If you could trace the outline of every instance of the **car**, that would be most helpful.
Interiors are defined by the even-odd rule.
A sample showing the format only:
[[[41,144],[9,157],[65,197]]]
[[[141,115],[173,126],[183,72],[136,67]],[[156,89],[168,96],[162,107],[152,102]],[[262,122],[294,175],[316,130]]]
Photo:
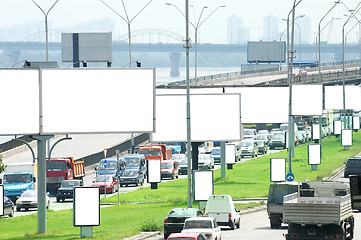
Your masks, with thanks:
[[[184,223],[187,218],[202,216],[203,216],[203,214],[199,209],[195,208],[174,208],[169,211],[169,212],[167,216],[164,220],[164,238],[167,239],[170,234],[175,233],[180,233],[184,227]]]
[[[15,206],[13,202],[6,196],[4,196],[4,216],[14,217]]]
[[[285,134],[281,133],[282,134],[276,134],[271,137],[271,141],[270,142],[269,147],[271,150],[276,148],[280,148],[284,149],[285,147]]]
[[[131,168],[125,168],[125,170],[124,171],[120,173],[119,180],[119,185],[120,187],[124,186],[133,185],[137,186],[139,185],[143,185],[145,180],[145,176],[143,172],[140,170],[135,168],[129,167]]]
[[[181,162],[179,165],[179,175],[186,174],[187,174],[188,161],[186,159],[182,161]]]
[[[199,170],[210,169],[214,169],[214,165],[215,165],[213,157],[212,158],[211,154],[199,154],[198,157],[198,168]]]
[[[60,187],[57,191],[56,199],[58,201],[56,202],[65,201],[65,199],[73,199],[73,195],[74,187],[81,186],[83,186],[83,181],[74,179],[75,180],[63,180]]]
[[[268,147],[267,146],[264,141],[260,140],[256,140],[255,142],[258,148],[258,153],[261,154],[267,154]]]
[[[253,139],[244,139],[237,145],[236,156],[237,161],[240,161],[243,157],[247,156],[256,157],[258,156],[258,148]]]
[[[292,74],[294,76],[307,75],[307,71],[303,69],[295,69]]]
[[[218,225],[221,226],[229,226],[233,231],[235,227],[240,228],[240,216],[239,212],[235,207],[234,203],[231,196],[229,195],[210,195],[208,198],[205,209],[205,215],[214,218]]]
[[[265,145],[268,145],[270,140],[270,137],[267,135],[263,134],[261,135],[257,135],[256,140],[259,141],[263,141]]]
[[[109,158],[105,159],[101,159],[95,168],[96,172],[96,176],[101,175],[116,175],[117,169],[118,169],[117,164],[117,159],[113,158]],[[119,167],[120,171],[124,170],[125,166],[125,163],[123,159],[120,159],[119,162]]]
[[[129,170],[132,169],[137,170],[142,172],[144,178],[147,174],[147,162],[144,155],[142,154],[131,154],[129,155],[124,156],[124,160],[125,164],[124,171],[125,169]],[[122,171],[121,170],[119,174],[121,175]]]
[[[306,143],[306,139],[304,135],[301,131],[298,131],[295,133],[298,140],[297,142],[298,144],[302,144]]]
[[[38,199],[37,196],[37,190],[26,190],[16,201],[16,211],[20,211],[23,207],[27,212],[29,209],[30,208],[37,208]],[[47,193],[46,198],[46,208],[48,209],[50,206],[50,200]]]
[[[307,131],[303,130],[301,130],[296,133],[301,134],[302,134],[304,142],[305,143],[307,143],[309,141],[309,137]]]
[[[173,178],[178,178],[179,174],[179,172],[178,163],[174,160],[165,160],[161,161],[161,177],[162,179],[166,178],[175,179]]]
[[[173,233],[166,239],[169,240],[206,240],[201,233]]]
[[[221,151],[220,147],[214,147],[211,152],[211,156],[213,157],[215,165],[216,164],[220,164],[220,157]]]
[[[187,157],[186,154],[172,154],[172,159],[175,160],[179,165],[184,159],[185,161]]]
[[[346,161],[344,171],[344,177],[347,178],[351,175],[360,175],[361,173],[361,158],[360,156],[358,157],[348,158]]]
[[[244,129],[244,132],[243,133],[244,139],[248,138],[255,139],[257,135],[257,133],[255,129]]]
[[[101,193],[114,193],[117,189],[118,185],[118,181],[116,179],[115,175],[98,175],[94,181],[93,179],[93,186],[101,188],[99,189]]]
[[[269,134],[268,130],[259,130],[257,134],[258,135],[268,135]]]
[[[201,233],[204,238],[208,240],[221,240],[222,237],[221,230],[218,225],[215,219],[211,217],[195,217],[193,218],[189,218],[185,220],[184,227],[182,231],[182,233]]]

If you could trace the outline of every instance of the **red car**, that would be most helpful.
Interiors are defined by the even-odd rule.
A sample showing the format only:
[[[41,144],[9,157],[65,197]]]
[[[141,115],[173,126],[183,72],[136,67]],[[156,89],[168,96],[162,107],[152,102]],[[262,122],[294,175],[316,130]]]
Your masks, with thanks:
[[[117,181],[115,176],[111,175],[98,175],[94,181],[93,179],[93,186],[99,187],[100,189],[100,193],[104,193],[105,192],[105,188],[107,193],[114,193],[118,188],[118,181]]]
[[[169,240],[201,240],[205,240],[205,238],[201,235],[203,234],[197,233],[173,233],[166,239]]]
[[[178,178],[179,174],[179,169],[178,164],[176,160],[165,160],[161,161],[161,178],[172,178],[170,179]]]

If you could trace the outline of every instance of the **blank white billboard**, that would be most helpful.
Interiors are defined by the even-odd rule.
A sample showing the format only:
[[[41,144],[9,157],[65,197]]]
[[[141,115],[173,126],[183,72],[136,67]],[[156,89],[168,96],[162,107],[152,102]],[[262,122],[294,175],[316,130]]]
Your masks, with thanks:
[[[353,133],[352,129],[342,129],[341,136],[341,145],[344,146],[352,146],[353,141],[352,137],[352,133]]]
[[[337,135],[341,135],[342,127],[342,121],[338,120],[337,120],[335,121],[334,122],[334,126],[333,124],[334,128],[334,134]]]
[[[155,99],[155,69],[42,69],[42,81],[43,123],[42,134],[81,133],[153,132],[154,128],[155,110],[154,111]]]
[[[243,124],[254,123],[281,123],[288,122],[288,114],[289,92],[288,87],[245,87],[241,88],[225,88],[226,93],[241,93],[241,104],[242,122]]]
[[[284,158],[271,158],[270,161],[270,181],[273,182],[282,182],[286,181],[286,159]]]
[[[149,159],[147,163],[148,168],[147,171],[148,176],[147,179],[148,183],[160,183],[161,181],[161,161],[158,159]]]
[[[0,70],[0,107],[1,111],[0,126],[0,135],[30,135],[39,133],[39,70],[30,69],[32,70],[24,69],[8,69]]]
[[[322,85],[292,85],[292,116],[318,116],[322,115],[323,106],[322,108],[323,100],[323,89]]]
[[[236,148],[235,144],[229,143],[227,143],[226,146],[225,152],[225,156],[226,164],[235,164],[235,158]]]
[[[205,94],[203,95],[190,95],[191,134],[191,140],[196,142],[213,141],[232,141],[241,139],[240,127],[241,123],[240,118],[240,94]],[[187,141],[187,126],[186,95],[156,95],[156,131],[152,135],[152,142],[183,142]]]
[[[99,187],[75,187],[74,190],[73,213],[73,226],[77,227],[78,226],[100,226],[100,194]]]
[[[353,125],[353,130],[359,130],[360,128],[360,117],[358,116],[353,116],[353,122],[352,127]]]
[[[310,144],[312,145],[308,145],[308,164],[311,165],[320,165],[321,163],[321,145],[319,144]]]
[[[209,197],[209,196],[213,195],[214,190],[213,185],[213,171],[209,170],[210,171],[198,171],[198,170],[193,172],[194,182],[194,201],[207,201]]]
[[[325,86],[325,109],[331,110],[334,109],[343,109],[343,86]],[[358,86],[345,86],[345,109],[361,110],[361,88]]]
[[[312,127],[312,139],[315,140],[319,140],[320,138],[320,129],[319,124],[313,124]]]

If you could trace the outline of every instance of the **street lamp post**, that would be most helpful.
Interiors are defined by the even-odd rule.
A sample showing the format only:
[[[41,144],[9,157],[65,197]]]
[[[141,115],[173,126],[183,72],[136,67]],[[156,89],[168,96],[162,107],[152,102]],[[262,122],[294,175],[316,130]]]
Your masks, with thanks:
[[[50,7],[50,9],[46,12],[34,1],[36,0],[32,0],[33,3],[41,10],[44,15],[45,19],[45,24],[46,40],[46,61],[48,61],[49,60],[48,55],[48,17],[49,13],[58,2],[60,0],[56,0],[54,4]]]
[[[224,5],[216,7],[202,22],[201,19],[204,9],[209,8],[206,6],[203,7],[199,17],[196,25],[195,25],[191,22],[189,22],[193,27],[195,30],[195,69],[195,81],[196,85],[198,81],[197,78],[197,66],[198,50],[197,46],[198,42],[198,30],[201,25],[219,8],[227,7]],[[177,10],[179,12],[184,16],[185,16],[181,10],[175,5],[171,3],[165,3],[165,4],[170,6],[174,6]],[[191,7],[193,7],[192,5]]]
[[[128,34],[129,52],[129,64],[130,68],[132,64],[131,45],[131,24],[134,19],[153,1],[151,0],[134,16],[134,17],[130,19],[129,15],[123,0],[122,1],[123,8],[126,15],[126,18],[125,18],[120,14],[116,11],[110,6],[102,0],[99,0],[117,15],[127,23]]]

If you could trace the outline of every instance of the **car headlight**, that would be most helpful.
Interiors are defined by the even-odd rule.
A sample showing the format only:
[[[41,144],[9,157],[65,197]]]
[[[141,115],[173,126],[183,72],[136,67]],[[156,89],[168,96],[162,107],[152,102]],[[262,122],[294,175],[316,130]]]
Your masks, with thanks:
[[[4,194],[7,194],[8,192],[8,190],[4,190]]]
[[[26,191],[26,189],[22,189],[21,191],[22,193]]]

